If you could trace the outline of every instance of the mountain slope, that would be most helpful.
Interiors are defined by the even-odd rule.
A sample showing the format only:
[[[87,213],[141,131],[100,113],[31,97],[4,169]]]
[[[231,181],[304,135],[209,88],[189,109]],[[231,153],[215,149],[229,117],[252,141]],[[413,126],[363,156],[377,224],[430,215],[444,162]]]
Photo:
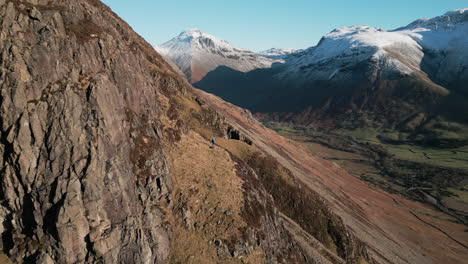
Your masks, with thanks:
[[[405,27],[395,30],[411,36],[422,48],[425,52],[425,56],[421,63],[423,71],[427,73],[433,80],[449,88],[458,89],[466,95],[467,93],[466,85],[464,83],[468,78],[468,8],[450,11],[443,15],[432,19],[428,19],[418,20]]]
[[[192,83],[200,80],[209,72],[215,69],[219,66],[227,66],[242,72],[246,72],[258,68],[269,68],[276,61],[259,56],[250,51],[238,48],[226,41],[215,37],[197,29],[192,29],[183,32],[178,36],[159,46],[155,47],[158,52],[176,64]]]
[[[468,234],[462,231],[467,227],[461,224],[443,220],[435,208],[416,202],[408,200],[400,195],[387,193],[352,176],[341,168],[333,161],[324,160],[311,155],[309,151],[302,145],[282,137],[253,118],[245,110],[224,101],[218,97],[201,91],[194,91],[211,106],[226,117],[239,131],[252,140],[260,148],[276,159],[283,166],[289,169],[298,181],[303,190],[312,190],[320,195],[329,206],[330,210],[337,213],[357,238],[365,243],[369,257],[376,263],[428,263],[451,262],[455,263],[464,262],[468,254],[467,246]],[[272,192],[274,199],[279,199],[278,204],[281,204],[281,197],[287,199],[292,198],[287,204],[291,210],[297,206],[299,214],[308,219],[312,219],[305,208],[301,208],[300,204],[309,202],[305,197],[300,197],[302,192],[283,194],[281,185],[277,185]],[[295,216],[294,212],[284,210],[285,217],[284,221],[289,222],[288,217]],[[307,230],[307,220],[295,222]]]
[[[245,74],[225,67],[210,73],[201,81],[193,85],[205,91],[218,95],[225,100],[254,111],[257,116],[280,131],[304,142],[312,142],[324,145],[338,151],[364,154],[371,162],[373,170],[360,170],[367,162],[355,158],[349,169],[355,176],[381,188],[398,193],[406,197],[433,205],[453,215],[466,225],[466,209],[468,205],[465,186],[468,175],[466,153],[468,146],[468,99],[466,91],[468,80],[466,75],[468,47],[467,21],[468,9],[449,11],[444,15],[430,19],[419,20],[405,27],[390,31],[363,26],[336,29],[322,38],[318,45],[286,57],[285,63],[269,69],[258,69]],[[347,163],[352,159],[344,158],[340,162]],[[336,160],[333,154],[329,159]]]

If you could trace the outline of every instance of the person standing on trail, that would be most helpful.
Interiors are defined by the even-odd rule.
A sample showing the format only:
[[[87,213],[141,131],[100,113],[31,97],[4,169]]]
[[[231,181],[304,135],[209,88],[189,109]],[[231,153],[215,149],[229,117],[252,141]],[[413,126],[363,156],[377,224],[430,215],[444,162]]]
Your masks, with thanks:
[[[214,147],[216,144],[216,139],[213,137],[211,140],[211,144],[212,142],[211,148],[215,148]]]

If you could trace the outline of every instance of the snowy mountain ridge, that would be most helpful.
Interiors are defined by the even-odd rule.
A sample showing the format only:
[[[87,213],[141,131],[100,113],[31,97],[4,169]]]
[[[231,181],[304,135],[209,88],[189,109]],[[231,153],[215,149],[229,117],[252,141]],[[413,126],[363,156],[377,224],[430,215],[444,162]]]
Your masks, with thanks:
[[[336,80],[340,81],[352,79],[359,75],[368,79],[391,78],[416,74],[427,77],[432,82],[445,86],[455,82],[468,79],[468,8],[464,8],[447,12],[443,15],[428,19],[419,19],[403,27],[392,30],[388,30],[362,25],[337,28],[324,36],[317,45],[303,50],[273,48],[268,50],[257,53],[236,47],[227,41],[223,40],[197,29],[186,30],[176,37],[156,48],[161,54],[176,64],[189,79],[193,83],[200,81],[210,72],[221,66],[225,66],[241,72],[246,72],[260,68],[269,68],[275,63],[284,63],[285,69],[275,75],[276,79],[299,80]]]
[[[285,58],[287,56],[291,54],[296,53],[301,51],[300,49],[288,48],[273,48],[257,53],[260,57],[261,56],[268,58],[277,60],[281,60]]]
[[[406,29],[413,28],[417,28],[419,27],[434,30],[439,30],[444,29],[446,30],[455,29],[457,24],[467,23],[468,19],[468,8],[464,8],[462,9],[453,10],[447,12],[443,15],[432,18],[427,18],[419,19],[402,28],[396,29],[396,31]]]
[[[286,58],[287,70],[277,75],[278,78],[284,78],[293,79],[297,78],[317,80],[328,80],[332,79],[345,80],[351,78],[349,68],[367,62],[374,66],[368,68],[367,76],[373,76],[408,75],[413,73],[429,75],[435,80],[448,83],[457,78],[468,79],[468,8],[448,12],[444,15],[429,19],[420,19],[404,27],[389,31],[384,29],[367,26],[353,26],[335,29],[323,37],[317,45]]]

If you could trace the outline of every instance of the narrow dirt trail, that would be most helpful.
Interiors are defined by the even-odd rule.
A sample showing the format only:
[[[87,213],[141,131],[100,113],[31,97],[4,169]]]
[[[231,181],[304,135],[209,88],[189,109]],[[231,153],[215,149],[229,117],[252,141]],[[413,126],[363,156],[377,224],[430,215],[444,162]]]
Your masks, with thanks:
[[[463,247],[468,250],[468,246],[464,243],[455,238],[440,228],[433,224],[427,221],[426,221],[419,216],[410,208],[405,205],[394,198],[388,195],[387,196],[391,198],[395,203],[396,204],[402,208],[406,209],[409,212],[416,218],[425,224],[439,231],[455,242]]]

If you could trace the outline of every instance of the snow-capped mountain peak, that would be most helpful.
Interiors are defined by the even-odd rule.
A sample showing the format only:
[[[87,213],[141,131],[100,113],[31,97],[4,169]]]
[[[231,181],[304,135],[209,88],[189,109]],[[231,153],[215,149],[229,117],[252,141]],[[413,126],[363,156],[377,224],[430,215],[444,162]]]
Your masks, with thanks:
[[[180,33],[179,37],[181,38],[185,38],[189,37],[196,38],[207,34],[200,30],[201,29],[196,28],[192,28],[192,29],[187,30]]]
[[[431,19],[419,19],[405,27],[393,31],[410,36],[421,45],[424,49],[428,49],[436,51],[440,51],[457,48],[463,49],[463,46],[468,46],[468,8],[464,8],[447,12],[444,15],[435,17]]]
[[[204,32],[197,28],[193,28],[182,32],[179,36],[163,44],[162,46],[169,46],[180,43],[180,42],[185,43],[183,42],[189,43],[192,45],[206,47],[204,46],[213,47],[215,46],[227,48],[228,47],[232,47],[233,45],[226,41]]]
[[[315,73],[324,72],[320,79],[327,79],[331,76],[336,76],[337,70],[342,68],[346,65],[358,63],[361,61],[372,59],[377,60],[391,47],[398,46],[406,46],[410,54],[420,54],[420,48],[411,37],[400,33],[387,31],[380,28],[376,28],[365,25],[336,28],[322,38],[317,46],[308,49],[287,60],[288,65],[291,65],[290,70],[295,71],[303,69],[309,65],[324,65],[316,68],[311,66]]]
[[[254,52],[236,47],[227,41],[218,38],[195,28],[181,32],[178,36],[159,46],[155,47],[160,54],[169,59],[179,67],[184,74],[188,77],[191,82],[196,82],[200,80],[209,72],[220,66],[226,66],[239,71],[245,72],[259,68],[268,68],[276,61],[265,57],[257,56]]]

